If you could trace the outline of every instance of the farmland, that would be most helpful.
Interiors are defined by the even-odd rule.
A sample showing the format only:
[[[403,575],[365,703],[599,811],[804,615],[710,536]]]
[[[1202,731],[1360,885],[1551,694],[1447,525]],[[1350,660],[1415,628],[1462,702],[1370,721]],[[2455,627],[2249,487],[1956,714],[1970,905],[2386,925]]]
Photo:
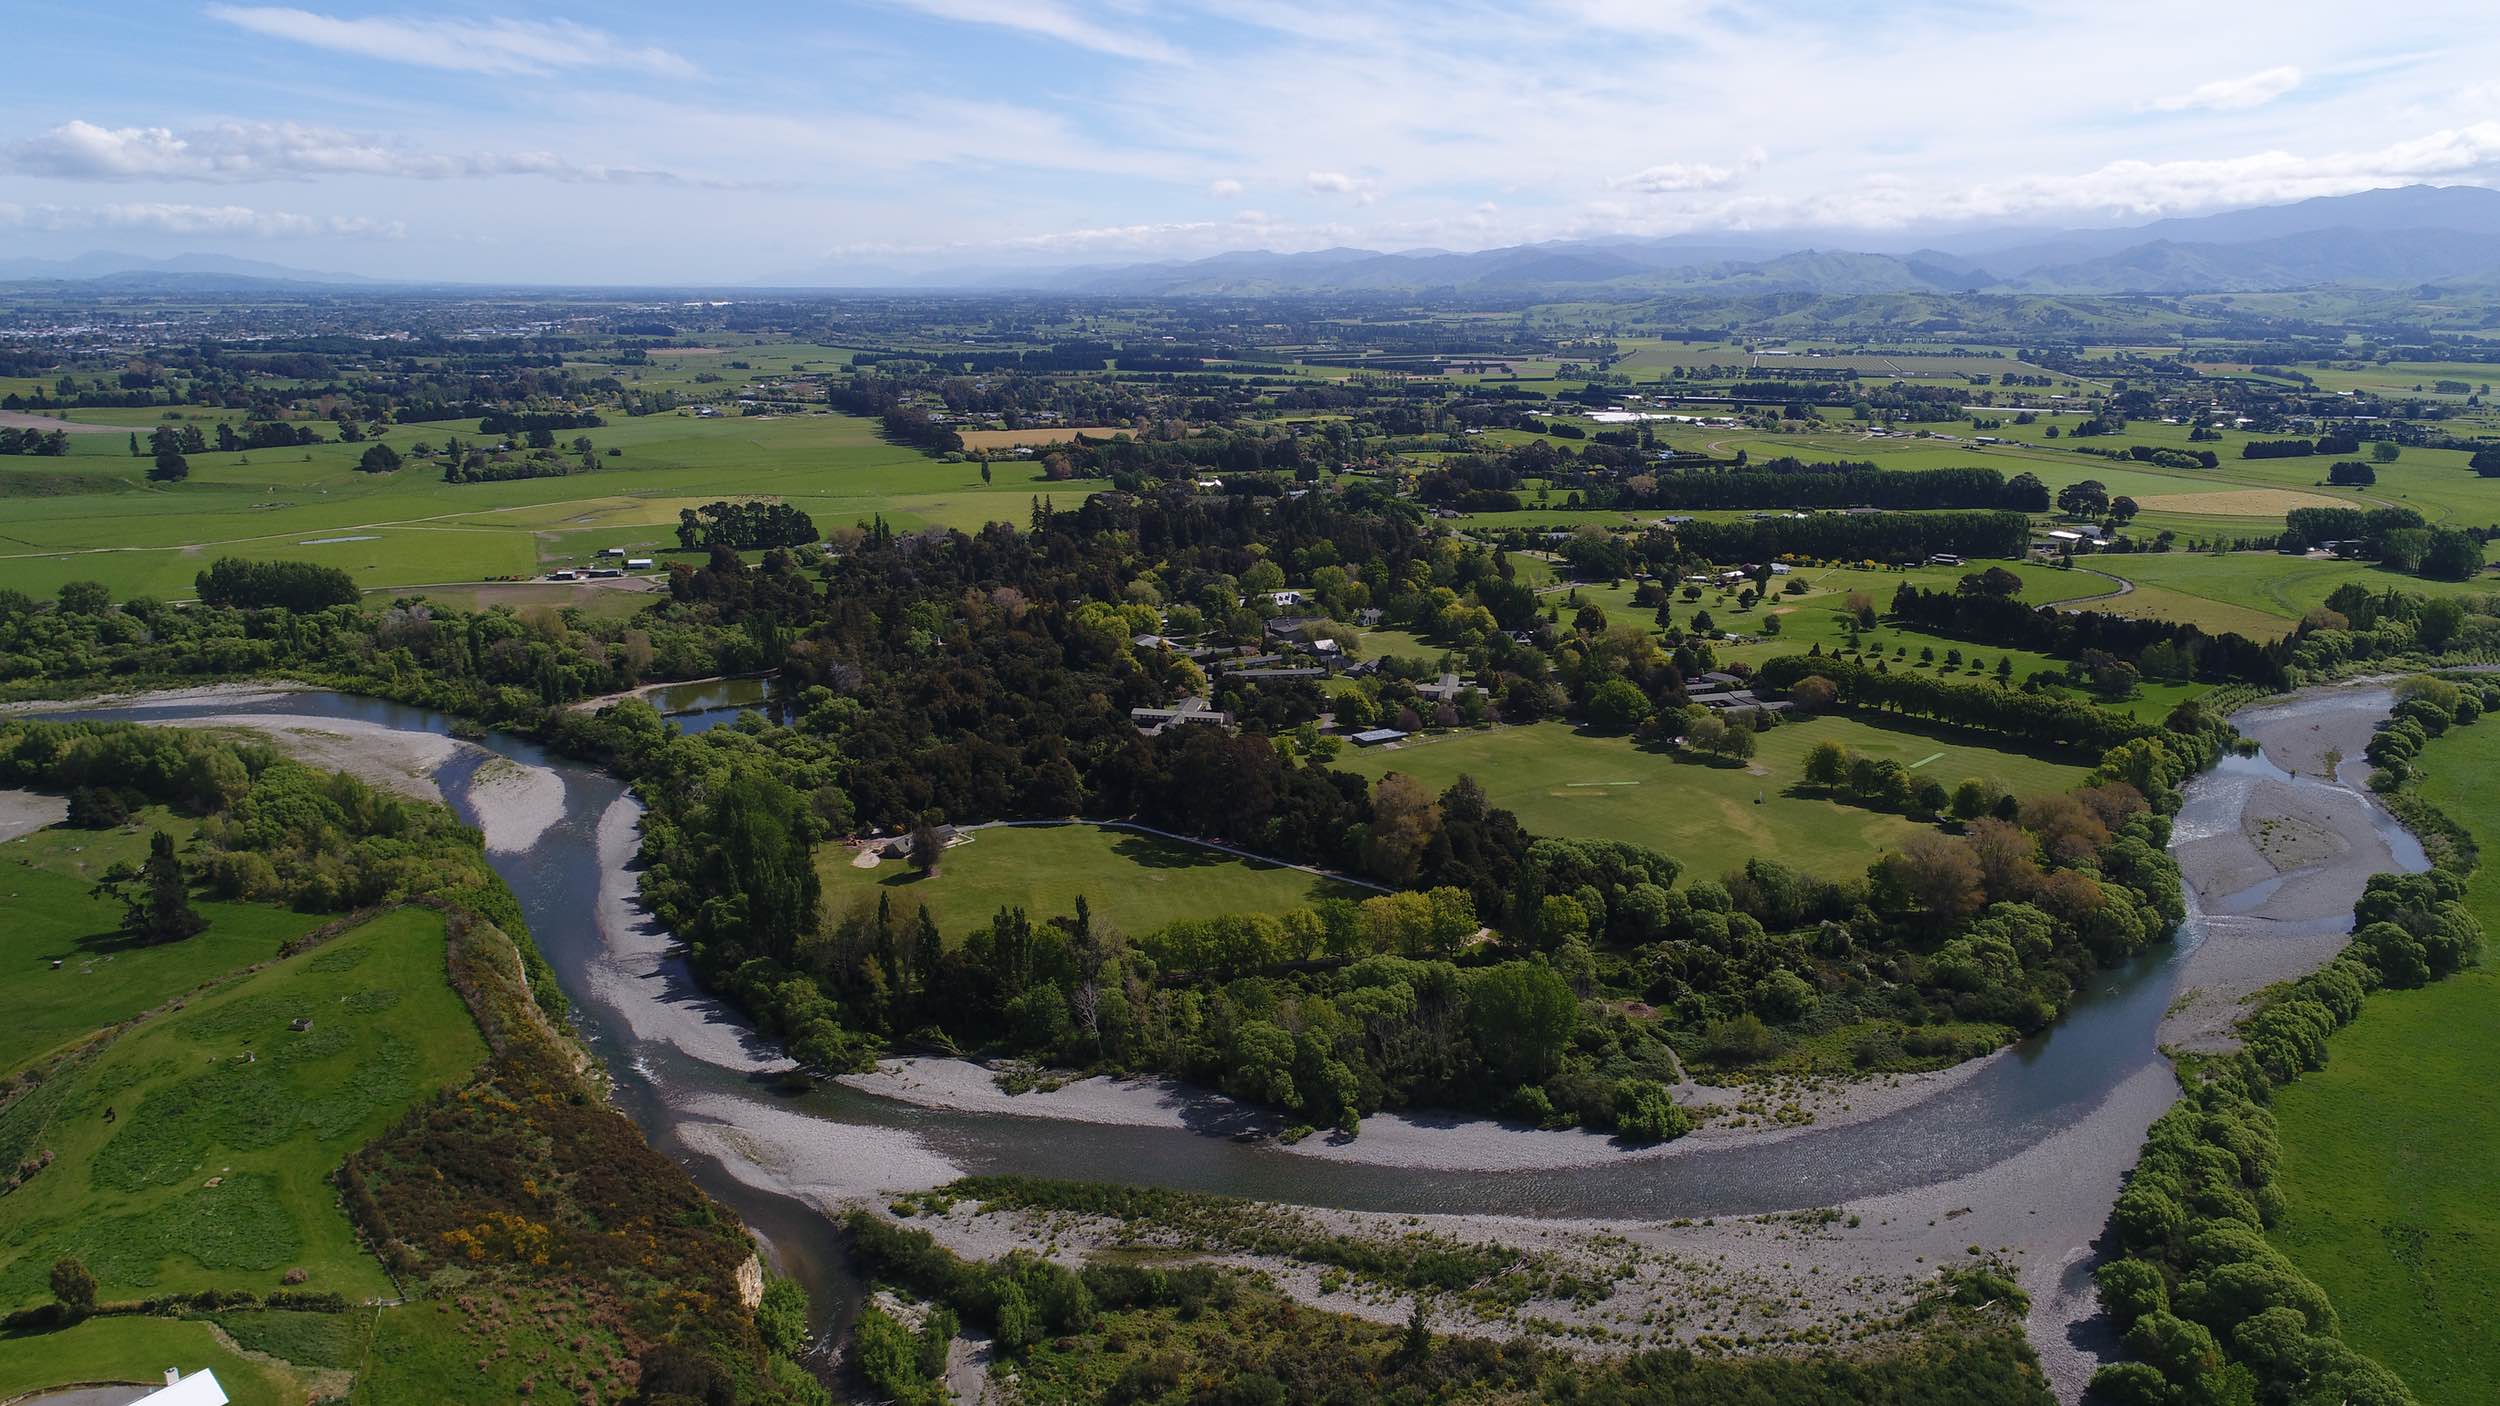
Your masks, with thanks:
[[[0,1200],[0,1301],[22,1306],[46,1296],[45,1275],[57,1257],[83,1259],[107,1298],[253,1282],[274,1288],[283,1272],[301,1268],[308,1286],[357,1298],[387,1295],[390,1284],[348,1226],[328,1175],[338,1162],[431,1092],[464,1081],[485,1053],[466,1012],[443,978],[443,919],[420,908],[380,917],[340,938],[153,1020],[49,1079],[42,1095],[18,1100],[5,1114],[10,1146],[24,1149],[40,1137],[56,1158],[33,1193]]]
[[[2355,1345],[2396,1369],[2427,1406],[2465,1406],[2483,1400],[2500,1373],[2500,1178],[2490,1151],[2500,1140],[2500,1119],[2486,1093],[2500,1077],[2500,974],[2487,947],[2483,963],[2419,989],[2376,992],[2353,1023],[2330,1038],[2327,1065],[2278,1093],[2276,1107],[2285,1152],[2278,1180],[2287,1201],[2278,1243],[2332,1298]],[[2421,793],[2472,832],[2484,855],[2466,899],[2487,935],[2500,930],[2500,809],[2489,780],[2500,765],[2500,735],[2481,727],[2453,731],[2424,753]]]

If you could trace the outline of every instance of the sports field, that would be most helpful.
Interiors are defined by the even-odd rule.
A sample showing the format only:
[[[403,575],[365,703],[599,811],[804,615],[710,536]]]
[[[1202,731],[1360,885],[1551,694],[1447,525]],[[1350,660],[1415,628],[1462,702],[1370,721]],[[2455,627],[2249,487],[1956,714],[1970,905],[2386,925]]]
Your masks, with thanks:
[[[1041,827],[986,827],[948,849],[936,875],[922,878],[902,860],[888,860],[871,869],[856,868],[847,846],[826,846],[816,856],[827,911],[836,915],[889,895],[900,910],[925,905],[950,945],[989,921],[1002,907],[1023,907],[1035,921],[1070,914],[1081,895],[1094,915],[1133,935],[1183,919],[1239,912],[1284,912],[1328,897],[1361,899],[1375,892],[1280,866],[1240,859],[1220,851],[1140,833],[1082,824]]]
[[[2481,1406],[2500,1376],[2500,1111],[2490,1092],[2500,1084],[2500,971],[2488,946],[2481,965],[2420,989],[2374,993],[2357,1019],[2330,1038],[2328,1064],[2276,1095],[2284,1156],[2276,1180],[2288,1207],[2272,1238],[2332,1297],[2349,1343],[2400,1373],[2425,1406]],[[2420,793],[2474,833],[2484,856],[2466,899],[2490,940],[2500,932],[2500,800],[2490,781],[2500,770],[2500,728],[2484,722],[2435,739],[2421,757]]]
[[[1535,835],[1621,839],[1648,846],[1683,860],[1687,877],[1715,877],[1758,855],[1823,874],[1854,874],[1925,826],[1907,818],[1833,801],[1802,787],[1804,754],[1816,743],[1829,738],[1871,758],[1899,760],[1921,779],[1934,778],[1949,787],[1970,776],[1989,779],[2022,797],[2079,785],[2088,769],[2077,761],[2005,751],[1972,733],[1832,715],[1781,726],[1759,736],[1758,754],[1749,765],[1688,761],[1621,736],[1588,735],[1559,722],[1452,733],[1380,749],[1350,750],[1334,765],[1367,777],[1402,771],[1438,790],[1469,774]]]

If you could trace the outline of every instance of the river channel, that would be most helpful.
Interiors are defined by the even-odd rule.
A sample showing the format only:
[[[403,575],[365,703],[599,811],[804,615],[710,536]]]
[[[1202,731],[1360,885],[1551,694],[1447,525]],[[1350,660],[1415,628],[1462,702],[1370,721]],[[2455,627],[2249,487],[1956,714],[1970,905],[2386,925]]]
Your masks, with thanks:
[[[908,1106],[833,1084],[792,1094],[770,1075],[778,1058],[703,995],[664,939],[617,914],[637,806],[619,779],[516,738],[490,733],[435,772],[441,792],[474,824],[470,785],[490,753],[551,772],[563,782],[563,813],[526,851],[491,854],[575,1005],[578,1025],[614,1080],[616,1104],[764,1237],[781,1268],[805,1281],[828,1313],[856,1299],[828,1220],[817,1205],[741,1178],[688,1141],[684,1127],[807,1119],[822,1125],[810,1145],[837,1159],[848,1142],[915,1143],[954,1168],[1088,1179],[1115,1179],[1344,1209],[1505,1214],[1639,1221],[1735,1215],[1863,1201],[1983,1174],[2087,1123],[2096,1125],[2086,1200],[2112,1194],[2150,1119],[2168,1099],[2159,1032],[2200,950],[2220,931],[2253,951],[2271,942],[2334,943],[2367,872],[2424,864],[2418,844],[2352,785],[2301,762],[2323,737],[2351,756],[2390,702],[2384,689],[2343,687],[2258,706],[2234,718],[2267,745],[2263,756],[2231,757],[2191,784],[2172,842],[2189,880],[2192,915],[2174,940],[2101,977],[2054,1026],[1921,1101],[1887,1115],[1767,1141],[1680,1147],[1671,1155],[1529,1170],[1454,1172],[1323,1159],[1236,1138],[1223,1117],[1196,1127],[1115,1126]],[[2252,879],[2238,836],[2256,802],[2280,810],[2347,813],[2341,855]],[[247,711],[447,735],[454,720],[429,711],[324,691],[257,695]],[[230,706],[140,699],[61,716],[214,725]],[[2073,1258],[2107,1214],[2107,1200],[2068,1209],[2035,1245]],[[654,701],[692,729],[720,723],[762,693]]]

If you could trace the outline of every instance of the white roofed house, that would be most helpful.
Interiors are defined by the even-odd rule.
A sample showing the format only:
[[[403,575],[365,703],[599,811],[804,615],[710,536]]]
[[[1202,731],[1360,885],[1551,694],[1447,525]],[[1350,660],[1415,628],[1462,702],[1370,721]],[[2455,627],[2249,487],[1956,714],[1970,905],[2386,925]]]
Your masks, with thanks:
[[[178,1368],[165,1368],[163,1387],[136,1399],[135,1406],[226,1406],[230,1399],[212,1371],[205,1369],[185,1377]]]

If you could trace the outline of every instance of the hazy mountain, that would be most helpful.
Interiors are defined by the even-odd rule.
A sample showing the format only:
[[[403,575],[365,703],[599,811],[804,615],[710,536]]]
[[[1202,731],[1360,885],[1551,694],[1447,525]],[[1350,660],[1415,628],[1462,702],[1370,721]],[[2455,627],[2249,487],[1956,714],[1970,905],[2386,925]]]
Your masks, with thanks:
[[[1636,296],[1668,292],[1856,295],[1929,292],[2114,293],[2248,292],[2340,285],[2387,287],[2500,275],[2500,192],[2479,187],[2413,186],[2117,228],[2077,230],[1967,230],[1925,237],[1824,232],[1760,232],[1554,241],[1476,251],[1328,249],[1303,253],[1236,251],[1194,260],[1052,269],[958,270],[898,280],[916,286],[1039,290],[1107,296],[1182,296],[1334,293]],[[827,270],[771,280],[777,286],[859,286],[865,279],[823,277]]]
[[[210,253],[190,253],[164,258],[152,258],[110,251],[91,251],[65,260],[0,259],[0,279],[15,281],[86,281],[115,278],[126,283],[139,276],[180,279],[236,278],[302,284],[371,284],[377,281],[356,275],[300,269],[263,261]]]

